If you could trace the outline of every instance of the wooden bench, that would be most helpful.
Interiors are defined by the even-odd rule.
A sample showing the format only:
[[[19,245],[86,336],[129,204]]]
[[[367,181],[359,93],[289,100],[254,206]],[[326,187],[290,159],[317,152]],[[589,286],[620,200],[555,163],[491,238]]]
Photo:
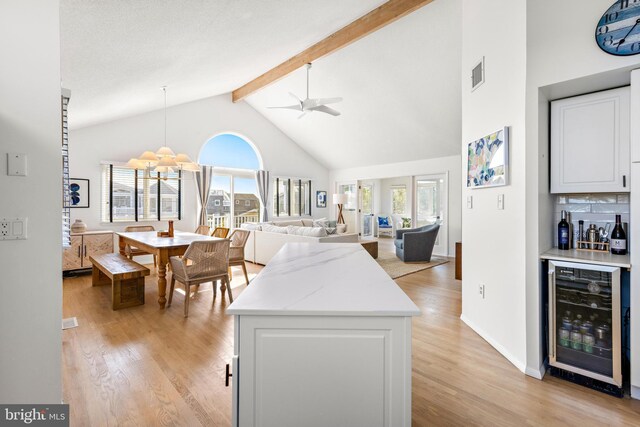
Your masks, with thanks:
[[[120,254],[112,253],[89,256],[93,265],[92,270],[92,285],[95,286],[112,283],[112,309],[115,310],[144,304],[144,295],[145,291],[144,282],[144,277],[150,275],[150,270]]]

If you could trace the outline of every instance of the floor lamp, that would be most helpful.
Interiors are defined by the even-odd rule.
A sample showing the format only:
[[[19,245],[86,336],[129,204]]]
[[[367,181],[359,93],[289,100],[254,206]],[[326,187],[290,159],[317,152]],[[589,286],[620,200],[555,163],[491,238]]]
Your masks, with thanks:
[[[343,206],[348,200],[348,195],[346,194],[333,194],[333,202],[338,208],[338,214],[337,223],[340,224],[344,224],[345,222],[343,215]]]

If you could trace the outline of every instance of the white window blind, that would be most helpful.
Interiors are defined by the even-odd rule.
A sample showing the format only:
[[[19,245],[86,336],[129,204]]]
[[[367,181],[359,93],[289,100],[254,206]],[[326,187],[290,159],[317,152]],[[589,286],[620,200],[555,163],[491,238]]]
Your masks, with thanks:
[[[70,247],[70,205],[71,207],[69,191],[69,163],[68,140],[68,120],[67,115],[68,105],[70,98],[70,91],[63,89],[61,100],[62,124],[62,194],[63,198],[62,219],[62,241],[63,247]]]
[[[102,222],[131,222],[144,221],[177,220],[181,219],[181,192],[180,173],[169,173],[165,178],[151,172],[151,177],[145,177],[145,172],[141,170],[135,170],[110,164],[103,167],[102,204]]]

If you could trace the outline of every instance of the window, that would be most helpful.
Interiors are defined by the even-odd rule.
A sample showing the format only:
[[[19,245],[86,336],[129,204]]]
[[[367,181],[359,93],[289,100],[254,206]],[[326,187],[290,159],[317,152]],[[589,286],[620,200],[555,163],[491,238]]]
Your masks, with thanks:
[[[401,186],[391,187],[391,205],[392,203],[391,210],[392,214],[405,214],[406,208],[406,186]]]
[[[274,195],[274,216],[296,216],[311,215],[311,181],[298,178],[278,178],[273,181]]]
[[[219,226],[233,228],[239,228],[243,223],[252,222],[258,222],[260,218],[260,204],[255,177],[255,171],[262,168],[262,163],[258,152],[251,143],[239,135],[231,134],[221,134],[212,138],[204,145],[198,162],[202,164],[214,165],[210,196],[207,206],[207,224],[213,227]]]
[[[181,219],[181,172],[171,173],[166,178],[154,177],[145,177],[145,171],[126,168],[109,164],[103,167],[102,191],[103,201],[102,218],[103,222],[177,220]]]

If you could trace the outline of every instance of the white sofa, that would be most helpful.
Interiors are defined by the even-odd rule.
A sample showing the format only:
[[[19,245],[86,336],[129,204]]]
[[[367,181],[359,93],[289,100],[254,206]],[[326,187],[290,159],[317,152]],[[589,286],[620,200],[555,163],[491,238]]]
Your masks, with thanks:
[[[351,243],[358,242],[358,237],[357,233],[346,233],[346,227],[339,227],[344,232],[329,235],[319,236],[311,236],[289,233],[292,232],[303,232],[307,231],[313,233],[313,220],[311,219],[301,219],[266,223],[252,224],[243,224],[242,228],[250,231],[250,235],[245,247],[245,260],[259,264],[266,265],[271,259],[282,247],[285,243],[292,242],[308,242],[331,243],[340,242]],[[308,230],[299,230],[303,228],[308,228]]]

